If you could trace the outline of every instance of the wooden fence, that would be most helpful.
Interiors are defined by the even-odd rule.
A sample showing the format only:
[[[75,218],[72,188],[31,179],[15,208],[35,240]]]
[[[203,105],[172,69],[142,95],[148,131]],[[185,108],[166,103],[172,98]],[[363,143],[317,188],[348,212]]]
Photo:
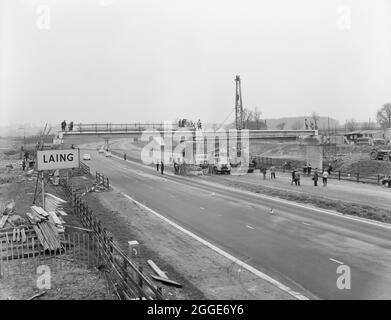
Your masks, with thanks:
[[[84,174],[85,174],[89,175],[90,173],[90,167],[88,166],[84,163],[80,161],[80,168]]]
[[[357,172],[353,173],[349,173],[341,171],[332,171],[328,178],[337,180],[342,181],[348,181],[360,183],[375,184],[380,185],[382,181],[386,176],[384,174],[370,175],[365,175]],[[277,172],[290,172],[294,168],[301,171],[305,175],[306,175],[303,171],[303,169],[301,165],[298,164],[301,163],[297,161],[293,163],[293,165],[289,168],[283,166],[280,159],[275,159],[267,157],[259,157],[259,160],[257,164],[256,169],[263,167],[267,167],[268,168],[273,165]],[[312,176],[314,172],[314,168],[312,168],[311,174]],[[318,170],[318,172],[321,176],[321,170]]]
[[[108,189],[109,189],[110,185],[109,182],[109,178],[106,177],[102,174],[98,172],[95,173],[96,180],[96,184],[99,185],[103,186]]]
[[[79,216],[84,227],[90,229],[97,239],[96,244],[98,248],[99,255],[103,260],[105,265],[110,271],[109,278],[118,296],[122,299],[136,299],[159,300],[163,299],[161,289],[154,285],[146,276],[143,272],[143,268],[137,265],[114,243],[113,238],[102,225],[78,194],[75,193],[70,186],[64,186],[72,201],[72,206],[75,215]]]

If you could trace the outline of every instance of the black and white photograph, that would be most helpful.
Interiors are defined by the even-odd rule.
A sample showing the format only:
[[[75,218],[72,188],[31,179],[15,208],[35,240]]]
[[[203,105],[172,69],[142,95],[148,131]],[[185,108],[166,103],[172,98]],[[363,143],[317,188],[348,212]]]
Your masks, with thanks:
[[[114,301],[129,300],[126,306],[141,305],[140,319],[230,317],[248,319],[251,301],[281,300],[391,300],[391,0],[207,0],[0,0],[0,300]]]

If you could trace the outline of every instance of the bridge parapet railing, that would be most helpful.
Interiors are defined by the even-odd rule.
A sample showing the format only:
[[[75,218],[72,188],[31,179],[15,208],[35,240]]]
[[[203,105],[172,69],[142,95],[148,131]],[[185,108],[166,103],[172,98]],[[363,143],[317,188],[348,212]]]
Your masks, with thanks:
[[[128,132],[133,131],[156,130],[164,130],[164,123],[142,123],[140,122],[138,123],[118,124],[106,123],[84,124],[86,123],[81,124],[81,123],[75,125],[73,129],[74,132],[80,132],[78,133],[87,132]],[[173,125],[173,128],[177,128],[177,126]]]

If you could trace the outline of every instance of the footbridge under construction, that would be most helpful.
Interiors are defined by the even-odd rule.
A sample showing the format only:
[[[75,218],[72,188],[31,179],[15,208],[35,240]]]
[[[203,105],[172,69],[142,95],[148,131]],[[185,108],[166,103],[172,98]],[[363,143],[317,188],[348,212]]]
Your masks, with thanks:
[[[176,134],[180,133],[187,136],[191,135],[195,136],[198,129],[191,127],[179,127],[175,125],[164,123],[140,123],[118,124],[107,123],[85,124],[80,123],[75,125],[72,131],[58,131],[55,139],[57,143],[66,144],[78,144],[81,140],[85,143],[90,141],[95,141],[98,139],[105,141],[113,139],[131,138],[136,140],[141,138],[142,133],[154,133],[158,132],[166,134]],[[249,140],[269,140],[294,141],[305,138],[310,137],[317,139],[318,135],[318,130],[249,130]],[[210,129],[201,129],[202,135],[212,136],[221,134],[221,131]]]

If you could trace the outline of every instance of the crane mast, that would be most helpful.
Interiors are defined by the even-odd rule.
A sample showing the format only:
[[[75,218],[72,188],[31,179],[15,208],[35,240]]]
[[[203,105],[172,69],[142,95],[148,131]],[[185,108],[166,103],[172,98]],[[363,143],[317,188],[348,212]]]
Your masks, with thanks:
[[[242,102],[241,83],[240,77],[238,74],[235,79],[236,85],[235,105],[236,127],[237,130],[242,130],[243,128],[243,106]]]

